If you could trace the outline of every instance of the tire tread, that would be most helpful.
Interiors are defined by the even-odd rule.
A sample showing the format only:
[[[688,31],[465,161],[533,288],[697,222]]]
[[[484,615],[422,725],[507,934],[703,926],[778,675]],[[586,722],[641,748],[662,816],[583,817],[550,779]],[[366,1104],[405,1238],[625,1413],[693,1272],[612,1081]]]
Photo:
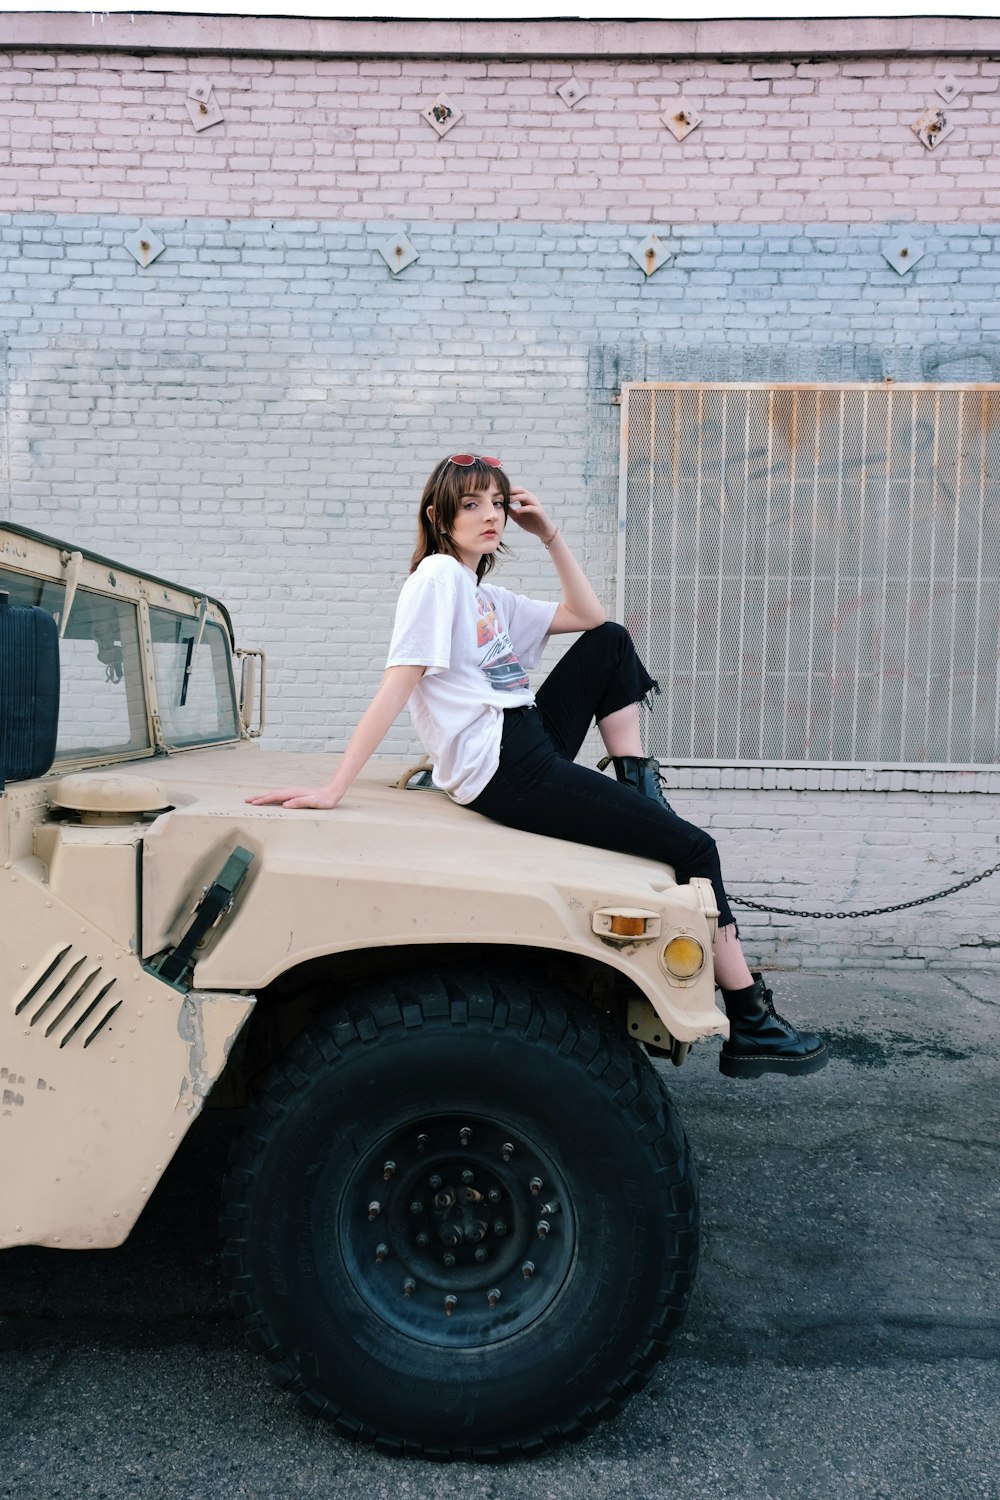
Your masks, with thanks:
[[[597,1424],[613,1417],[646,1382],[671,1345],[684,1312],[698,1251],[698,1212],[695,1169],[683,1128],[655,1071],[633,1042],[595,1014],[551,987],[506,976],[494,980],[454,973],[446,979],[411,976],[392,987],[384,982],[359,993],[346,1009],[321,1019],[294,1041],[265,1077],[245,1125],[233,1146],[224,1182],[221,1214],[223,1267],[229,1277],[231,1305],[243,1324],[247,1346],[266,1359],[275,1384],[295,1394],[303,1410],[330,1421],[341,1437],[370,1443],[384,1453],[442,1460],[508,1461],[585,1438]],[[629,1363],[596,1398],[592,1393],[569,1420],[547,1425],[514,1442],[425,1445],[357,1422],[310,1385],[279,1344],[255,1298],[245,1231],[257,1157],[276,1135],[293,1101],[309,1084],[315,1072],[398,1027],[408,1030],[444,1020],[461,1027],[472,1021],[488,1024],[494,1032],[519,1031],[528,1044],[544,1041],[577,1062],[633,1120],[637,1137],[654,1153],[660,1172],[672,1179],[667,1198],[686,1223],[676,1234],[679,1256],[671,1257],[671,1275],[665,1275],[655,1322],[631,1354]],[[681,1279],[689,1289],[678,1294],[674,1287]]]

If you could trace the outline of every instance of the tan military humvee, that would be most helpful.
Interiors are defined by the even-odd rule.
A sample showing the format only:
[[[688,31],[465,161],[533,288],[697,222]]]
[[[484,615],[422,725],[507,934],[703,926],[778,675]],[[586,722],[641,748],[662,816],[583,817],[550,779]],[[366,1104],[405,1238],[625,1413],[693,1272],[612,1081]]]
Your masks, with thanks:
[[[678,887],[656,863],[502,829],[432,791],[409,789],[405,766],[375,761],[333,813],[247,807],[250,792],[326,778],[330,757],[258,750],[265,687],[261,653],[235,651],[229,615],[217,601],[9,524],[0,528],[0,1246],[110,1247],[124,1241],[205,1099],[246,1107],[221,1206],[225,1262],[250,1344],[270,1359],[276,1377],[344,1433],[398,1453],[502,1458],[584,1433],[641,1386],[684,1316],[697,1256],[697,1189],[684,1135],[646,1050],[681,1061],[692,1041],[728,1030],[714,1000],[711,949],[717,915],[708,881]]]

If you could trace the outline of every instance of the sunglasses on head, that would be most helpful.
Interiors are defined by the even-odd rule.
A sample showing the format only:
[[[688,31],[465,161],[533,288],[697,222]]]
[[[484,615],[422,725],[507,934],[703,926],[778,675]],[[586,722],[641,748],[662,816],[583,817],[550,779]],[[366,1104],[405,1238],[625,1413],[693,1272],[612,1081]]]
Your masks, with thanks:
[[[459,467],[469,467],[479,462],[496,469],[502,469],[502,462],[500,458],[490,456],[465,453],[448,456],[448,462]]]

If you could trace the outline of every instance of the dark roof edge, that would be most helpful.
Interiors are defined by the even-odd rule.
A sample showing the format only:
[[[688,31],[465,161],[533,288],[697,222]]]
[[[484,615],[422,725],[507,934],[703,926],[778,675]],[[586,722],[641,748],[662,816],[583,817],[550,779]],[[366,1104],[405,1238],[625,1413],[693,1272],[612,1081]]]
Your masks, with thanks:
[[[64,51],[186,54],[283,57],[297,56],[485,60],[573,60],[687,58],[737,59],[1000,54],[1000,17],[743,18],[681,21],[554,19],[550,20],[448,21],[401,19],[363,19],[135,13],[10,12],[0,15],[0,49],[46,53]]]

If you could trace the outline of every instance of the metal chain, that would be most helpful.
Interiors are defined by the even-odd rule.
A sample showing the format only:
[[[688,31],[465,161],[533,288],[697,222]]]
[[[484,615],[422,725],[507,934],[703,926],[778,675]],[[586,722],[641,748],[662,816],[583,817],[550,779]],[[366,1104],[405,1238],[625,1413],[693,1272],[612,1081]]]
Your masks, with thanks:
[[[730,903],[751,908],[758,911],[796,917],[830,919],[843,919],[875,916],[895,912],[929,903],[970,887],[1000,871],[1000,863],[986,870],[940,892],[912,900],[874,909],[843,911],[808,911],[770,906],[745,898],[729,896]]]

